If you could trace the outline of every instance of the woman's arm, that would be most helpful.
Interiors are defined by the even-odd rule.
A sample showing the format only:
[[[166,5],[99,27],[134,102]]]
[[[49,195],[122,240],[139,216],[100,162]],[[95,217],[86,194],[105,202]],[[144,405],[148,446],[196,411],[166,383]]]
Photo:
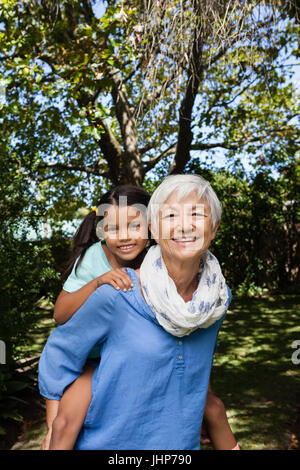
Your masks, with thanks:
[[[78,311],[64,324],[57,327],[50,335],[42,353],[39,363],[39,385],[40,393],[46,398],[52,400],[60,400],[66,387],[69,385],[81,374],[87,358],[91,349],[95,346],[104,342],[109,333],[114,307],[118,292],[109,285],[103,285],[92,294]]]
[[[57,323],[61,325],[68,321],[72,316],[85,302],[97,288],[104,284],[109,284],[117,289],[130,289],[133,285],[132,280],[125,270],[116,268],[92,280],[74,292],[69,292],[62,290],[57,299],[54,309],[54,318]]]

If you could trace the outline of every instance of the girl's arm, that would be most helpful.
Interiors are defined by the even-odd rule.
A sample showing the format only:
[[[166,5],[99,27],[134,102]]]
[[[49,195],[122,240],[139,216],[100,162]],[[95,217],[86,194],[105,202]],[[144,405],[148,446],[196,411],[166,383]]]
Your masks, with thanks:
[[[91,349],[95,346],[104,342],[109,332],[118,292],[110,286],[104,285],[95,291],[87,300],[84,304],[69,321],[64,324],[57,327],[50,335],[42,353],[39,363],[39,387],[41,395],[50,400],[60,400],[67,386],[69,385],[81,375],[84,366]]]
[[[81,288],[74,292],[69,292],[62,290],[57,299],[55,304],[54,311],[54,319],[58,324],[62,324],[68,321],[72,316],[84,303],[91,294],[96,290],[98,286],[96,278],[85,285]]]
[[[94,291],[103,284],[109,284],[117,289],[128,290],[133,286],[131,278],[126,272],[126,271],[119,268],[116,268],[92,280],[79,289],[74,292],[69,292],[62,290],[57,299],[54,309],[54,319],[58,324],[62,324],[68,321],[72,316],[85,302]]]

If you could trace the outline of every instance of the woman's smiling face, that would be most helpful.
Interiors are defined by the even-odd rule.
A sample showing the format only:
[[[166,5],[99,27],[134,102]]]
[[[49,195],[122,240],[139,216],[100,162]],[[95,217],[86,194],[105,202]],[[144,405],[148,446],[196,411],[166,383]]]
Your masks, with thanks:
[[[159,244],[163,253],[167,255],[182,261],[188,259],[199,258],[208,248],[212,239],[215,237],[218,226],[212,228],[212,223],[210,206],[204,198],[200,199],[196,192],[194,191],[179,201],[178,202],[176,192],[173,192],[164,203],[159,212],[158,234],[153,234],[155,239]]]

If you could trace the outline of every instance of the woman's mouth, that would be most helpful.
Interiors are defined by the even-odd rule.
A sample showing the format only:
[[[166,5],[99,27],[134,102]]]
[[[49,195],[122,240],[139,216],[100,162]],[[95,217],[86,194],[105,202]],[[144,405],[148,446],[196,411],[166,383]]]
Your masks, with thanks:
[[[198,239],[195,237],[183,237],[179,238],[173,238],[172,240],[177,243],[192,243],[196,241]]]
[[[178,247],[185,248],[192,248],[193,250],[198,248],[199,241],[200,241],[198,237],[180,237],[176,238],[173,238],[171,239],[174,244]]]

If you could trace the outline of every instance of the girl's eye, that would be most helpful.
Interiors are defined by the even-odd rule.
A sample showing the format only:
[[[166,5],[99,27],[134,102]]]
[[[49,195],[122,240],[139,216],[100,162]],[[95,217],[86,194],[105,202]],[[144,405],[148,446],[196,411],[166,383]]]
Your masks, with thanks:
[[[205,217],[205,214],[201,213],[194,212],[193,214],[192,212],[192,216],[201,217]]]
[[[175,214],[171,213],[172,214],[168,214],[163,217],[165,218],[174,218],[175,216]]]
[[[140,224],[136,223],[137,224],[132,224],[131,223],[130,228],[137,230],[136,229],[140,228]]]
[[[113,226],[108,226],[107,231],[112,232],[117,231],[117,227]]]

